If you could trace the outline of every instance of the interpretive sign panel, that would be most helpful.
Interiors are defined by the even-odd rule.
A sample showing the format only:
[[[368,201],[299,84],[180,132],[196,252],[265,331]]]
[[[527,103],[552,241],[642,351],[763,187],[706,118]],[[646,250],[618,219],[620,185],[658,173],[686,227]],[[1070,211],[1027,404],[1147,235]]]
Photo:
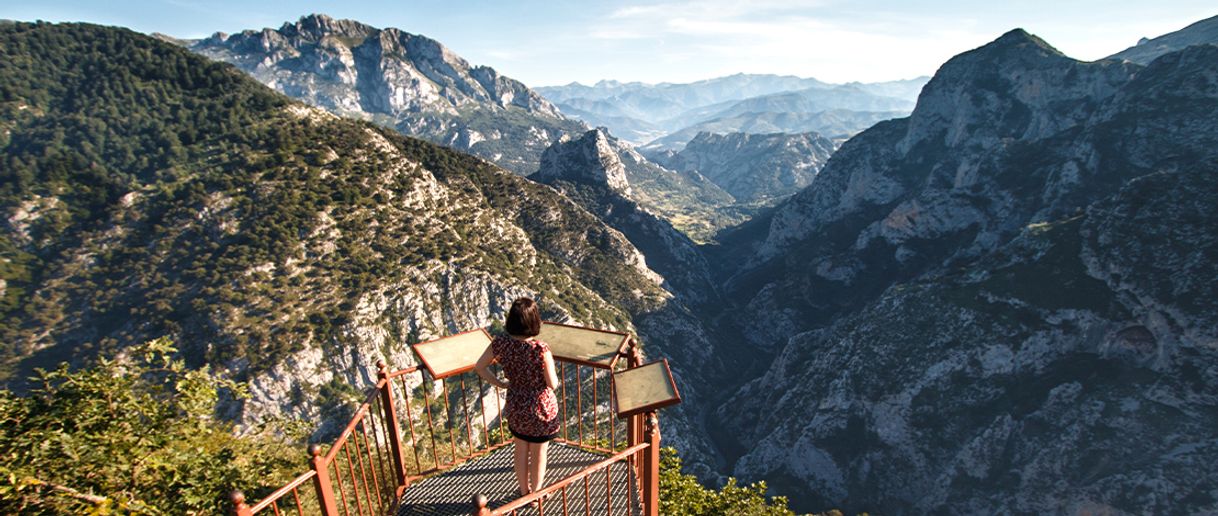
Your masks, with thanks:
[[[430,341],[413,345],[412,347],[430,373],[437,379],[455,375],[472,370],[477,360],[492,341],[490,335],[483,329],[477,329]]]
[[[543,322],[541,332],[537,338],[548,344],[554,357],[596,367],[612,369],[629,336],[628,334],[549,322]]]
[[[623,418],[640,413],[654,410],[679,403],[681,400],[666,359],[662,359],[638,367],[613,373],[613,387],[617,405],[616,409],[619,417]]]

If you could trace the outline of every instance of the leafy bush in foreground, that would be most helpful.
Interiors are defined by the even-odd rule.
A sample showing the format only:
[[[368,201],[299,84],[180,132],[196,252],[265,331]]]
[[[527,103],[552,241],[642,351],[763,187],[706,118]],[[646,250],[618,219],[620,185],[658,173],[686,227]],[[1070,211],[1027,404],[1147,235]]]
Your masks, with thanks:
[[[779,496],[766,499],[766,483],[762,481],[745,486],[739,486],[733,477],[722,489],[716,490],[705,488],[691,475],[681,473],[681,460],[674,448],[662,448],[660,470],[660,513],[667,515],[737,515],[760,516],[766,515],[787,516],[795,514],[787,506],[787,498]]]
[[[65,364],[52,372],[39,371],[34,390],[22,397],[0,390],[0,514],[90,513],[213,514],[230,511],[226,494],[235,487],[278,485],[302,465],[299,449],[265,436],[235,437],[230,425],[213,418],[221,389],[241,396],[243,386],[212,375],[208,369],[188,370],[182,361],[174,358],[176,350],[167,339],[158,339],[136,347],[123,359],[101,359],[94,367],[73,371]]]

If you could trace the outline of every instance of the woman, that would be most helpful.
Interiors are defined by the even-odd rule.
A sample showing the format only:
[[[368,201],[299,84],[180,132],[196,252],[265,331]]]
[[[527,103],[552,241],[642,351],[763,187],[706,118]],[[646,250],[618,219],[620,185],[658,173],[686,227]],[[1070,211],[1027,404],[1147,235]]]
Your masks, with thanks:
[[[523,297],[514,300],[505,322],[506,336],[497,336],[475,364],[476,372],[490,383],[507,391],[507,402],[504,410],[510,431],[514,437],[514,467],[521,496],[527,495],[544,487],[548,442],[558,436],[559,429],[558,406],[554,390],[559,384],[552,355],[547,344],[535,338],[540,332],[541,321],[537,305],[531,298]],[[508,380],[503,382],[490,372],[489,365],[496,362],[500,363]]]

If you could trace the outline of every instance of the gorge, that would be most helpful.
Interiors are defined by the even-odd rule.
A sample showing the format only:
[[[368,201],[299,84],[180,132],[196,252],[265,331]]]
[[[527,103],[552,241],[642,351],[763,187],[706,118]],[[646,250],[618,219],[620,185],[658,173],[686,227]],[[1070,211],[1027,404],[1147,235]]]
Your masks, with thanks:
[[[319,395],[370,381],[379,357],[403,367],[415,361],[406,344],[493,323],[515,295],[539,296],[547,318],[635,332],[651,356],[669,357],[687,401],[666,416],[665,438],[703,480],[765,480],[796,509],[891,513],[1198,512],[1217,511],[1218,308],[1213,278],[1218,276],[1218,51],[1209,20],[1156,40],[1154,56],[1081,62],[1065,56],[1041,39],[1018,28],[948,61],[926,82],[908,116],[879,121],[840,144],[820,134],[696,134],[676,149],[639,151],[604,128],[589,128],[520,82],[466,62],[429,38],[315,15],[272,29],[172,44],[122,29],[75,24],[0,24],[0,137],[3,379],[15,389],[31,370],[65,360],[78,364],[145,340],[172,335],[191,365],[209,365],[250,385],[251,399],[231,403],[225,416],[249,425],[273,414],[318,420],[345,401]],[[885,113],[901,104],[866,104]]]

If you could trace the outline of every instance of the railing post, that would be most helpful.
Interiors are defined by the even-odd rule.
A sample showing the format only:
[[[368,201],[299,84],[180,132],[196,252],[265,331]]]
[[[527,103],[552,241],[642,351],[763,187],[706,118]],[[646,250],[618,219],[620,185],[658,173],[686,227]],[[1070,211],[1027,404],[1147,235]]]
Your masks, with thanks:
[[[394,402],[393,389],[386,363],[381,359],[377,362],[378,372],[378,380],[384,380],[385,387],[381,390],[382,402],[387,428],[389,432],[390,448],[395,466],[396,481],[398,489],[406,485],[405,459],[402,451],[401,432]]]
[[[321,446],[317,444],[312,444],[309,448],[309,452],[311,457],[310,462],[311,467],[316,474],[313,478],[319,504],[323,516],[339,516],[337,505],[335,501],[334,494],[327,466],[321,454]]]
[[[646,417],[644,436],[649,446],[644,450],[643,479],[643,510],[644,516],[659,516],[659,484],[660,436],[657,418],[655,412],[647,412]]]
[[[245,502],[245,496],[242,491],[237,490],[230,493],[230,498],[234,506],[234,514],[237,516],[252,516],[252,512],[249,506]]]
[[[474,516],[489,516],[491,513],[488,507],[488,500],[486,496],[481,494],[475,494],[472,499],[474,510],[471,514]]]
[[[642,417],[636,414],[628,417],[626,426],[628,446],[633,446],[639,444],[642,438]],[[627,353],[627,368],[632,369],[637,367],[642,364],[642,357],[636,341],[631,337]],[[643,476],[643,465],[641,461],[635,459],[634,464],[636,478],[640,480]]]

